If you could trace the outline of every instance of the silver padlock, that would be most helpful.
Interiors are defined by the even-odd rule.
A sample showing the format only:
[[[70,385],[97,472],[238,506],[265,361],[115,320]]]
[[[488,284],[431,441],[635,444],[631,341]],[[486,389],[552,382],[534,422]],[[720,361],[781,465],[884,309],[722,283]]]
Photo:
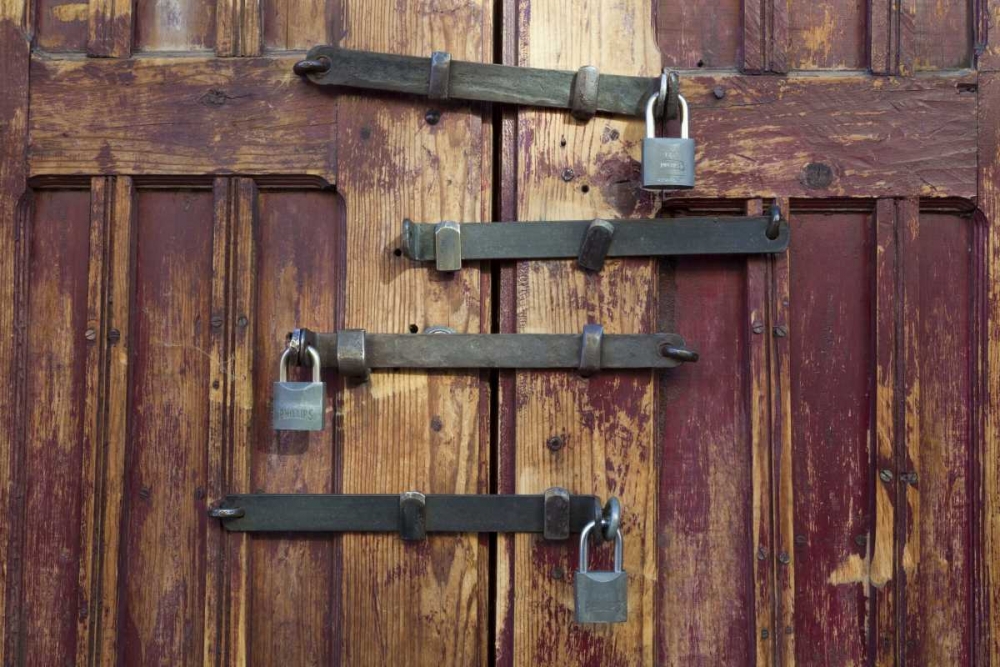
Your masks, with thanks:
[[[312,382],[287,382],[287,370],[292,350],[287,348],[280,359],[279,381],[273,384],[272,422],[274,430],[309,431],[320,431],[324,429],[325,415],[325,384],[320,379],[321,365],[319,354],[313,346],[307,346],[306,351],[312,362]]]
[[[659,93],[653,93],[647,102],[645,111],[646,123],[646,135],[642,144],[642,188],[649,190],[680,189],[692,189],[695,183],[695,141],[688,136],[689,114],[687,103],[683,95],[678,95],[681,118],[681,138],[659,138],[655,137],[654,108]]]
[[[615,542],[614,571],[588,571],[588,536],[597,524],[591,521],[581,532],[580,543],[579,568],[574,577],[575,618],[577,623],[622,623],[627,621],[627,573],[622,569],[623,561],[623,538],[620,530],[616,531]]]

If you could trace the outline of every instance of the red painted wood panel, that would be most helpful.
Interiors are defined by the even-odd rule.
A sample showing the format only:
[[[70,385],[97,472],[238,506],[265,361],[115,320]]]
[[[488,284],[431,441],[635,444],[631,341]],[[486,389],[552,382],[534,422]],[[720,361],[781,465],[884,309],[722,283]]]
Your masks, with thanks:
[[[344,258],[344,203],[337,195],[321,192],[264,192],[260,195],[257,318],[254,377],[255,415],[252,462],[252,489],[259,493],[329,493],[339,491],[338,383],[334,372],[323,373],[327,386],[327,429],[321,432],[275,432],[270,425],[270,400],[286,333],[299,324],[317,331],[335,331],[341,323]],[[256,664],[332,664],[339,651],[335,646],[339,610],[338,583],[339,537],[321,534],[253,535],[251,552],[250,655]],[[303,370],[293,369],[288,378],[298,380]]]
[[[40,48],[50,52],[82,52],[86,48],[88,25],[88,4],[79,0],[38,0],[35,8],[36,16],[36,44]]]
[[[970,596],[970,453],[973,446],[970,436],[971,266],[972,221],[955,215],[921,214],[918,243],[919,281],[919,439],[910,447],[909,470],[917,472],[917,481],[906,492],[911,517],[903,559],[908,575],[905,594],[907,608],[904,652],[911,663],[933,665],[969,665],[971,633],[969,622]]]
[[[664,261],[660,274],[660,330],[677,331],[701,356],[699,361],[662,374],[657,397],[659,476],[657,499],[658,573],[657,664],[686,665],[751,665],[754,648],[748,638],[753,616],[752,568],[749,527],[751,486],[747,392],[746,260],[738,257]]]
[[[717,0],[713,2],[687,2],[683,0],[656,0],[653,4],[657,42],[663,57],[664,66],[681,69],[708,68],[735,68],[738,64],[742,7],[740,0]]]
[[[870,514],[872,479],[870,428],[874,360],[872,356],[873,228],[870,212],[828,214],[803,212],[794,214],[790,252],[790,338],[795,548],[788,561],[794,568],[795,593],[794,632],[797,663],[804,665],[864,664],[870,650],[865,637],[868,620],[866,542],[871,526]]]
[[[867,45],[866,34],[868,3],[864,0],[829,0],[822,2],[811,0],[791,0],[788,10],[788,57],[790,69],[864,69],[867,64]]]
[[[90,201],[87,191],[40,192],[36,195],[30,233],[27,316],[31,340],[35,341],[27,368],[25,533],[23,567],[24,657],[28,665],[69,664],[75,659],[76,625],[75,608],[79,563],[83,409],[88,277],[87,271]]]
[[[205,501],[208,412],[213,202],[211,191],[147,191],[138,196],[138,238],[133,338],[134,370],[131,385],[130,434],[126,455],[119,654],[125,665],[194,664],[201,659],[204,595],[205,532],[208,526]]]

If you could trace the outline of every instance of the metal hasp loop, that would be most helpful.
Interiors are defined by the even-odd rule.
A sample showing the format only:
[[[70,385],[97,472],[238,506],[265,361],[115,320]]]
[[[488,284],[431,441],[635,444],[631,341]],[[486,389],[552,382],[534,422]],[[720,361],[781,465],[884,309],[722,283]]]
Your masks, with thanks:
[[[586,326],[582,334],[451,334],[444,336],[431,334],[371,334],[359,329],[320,334],[300,328],[297,335],[311,340],[324,364],[335,366],[342,376],[364,379],[372,369],[472,369],[481,368],[504,369],[574,369],[585,375],[608,370],[673,368],[681,363],[697,361],[699,355],[687,347],[683,337],[673,333],[637,334],[604,334],[601,325],[591,324]],[[430,326],[428,332],[442,330]]]
[[[548,540],[565,540],[589,524],[601,526],[601,536],[608,534],[605,519],[607,508],[602,512],[600,499],[592,495],[572,495],[565,488],[554,487],[539,495],[494,495],[424,494],[418,491],[408,491],[398,495],[379,494],[363,495],[339,494],[253,494],[231,495],[207,512],[210,517],[220,519],[227,530],[237,532],[375,532],[396,533],[405,541],[424,540],[428,533],[536,533]]]
[[[646,99],[654,92],[661,100],[657,114],[663,117],[665,104],[667,117],[674,117],[671,88],[676,91],[676,72],[663,73],[655,77],[644,77],[600,74],[596,67],[584,66],[575,71],[538,69],[465,61],[452,60],[446,52],[436,52],[429,58],[343,49],[336,46],[322,45],[311,48],[305,60],[295,63],[294,72],[314,84],[427,96],[432,99],[453,99],[570,110],[578,120],[589,120],[597,113],[633,116],[642,116]]]
[[[422,223],[403,220],[400,249],[408,259],[423,262],[433,262],[439,271],[460,271],[462,261],[555,259],[576,258],[578,265],[585,270],[600,271],[608,257],[659,257],[666,256],[781,253],[787,249],[790,237],[788,222],[774,216],[775,206],[769,216],[713,216],[649,219],[585,220],[493,223],[489,224],[448,222]]]

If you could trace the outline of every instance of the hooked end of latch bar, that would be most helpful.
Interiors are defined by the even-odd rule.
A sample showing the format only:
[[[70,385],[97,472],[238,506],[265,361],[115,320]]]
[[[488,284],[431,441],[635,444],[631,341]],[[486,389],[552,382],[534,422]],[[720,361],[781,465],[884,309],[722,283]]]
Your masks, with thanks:
[[[775,240],[778,238],[780,231],[780,225],[782,221],[782,215],[780,207],[776,199],[775,199],[771,206],[771,218],[765,232],[766,237],[770,240]]]
[[[660,346],[660,354],[665,357],[677,360],[683,362],[697,362],[699,359],[699,353],[691,349],[668,343],[666,343]]]
[[[324,56],[320,56],[314,59],[306,59],[296,62],[293,67],[293,71],[296,75],[305,76],[312,74],[322,74],[328,71],[332,66],[332,61],[328,58]]]

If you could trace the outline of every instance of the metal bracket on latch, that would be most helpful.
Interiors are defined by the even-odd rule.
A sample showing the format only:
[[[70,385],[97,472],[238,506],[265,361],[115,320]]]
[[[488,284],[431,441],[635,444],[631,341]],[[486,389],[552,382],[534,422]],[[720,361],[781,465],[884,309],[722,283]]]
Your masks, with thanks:
[[[687,217],[656,219],[584,220],[543,222],[463,223],[450,222],[418,223],[404,219],[401,238],[402,251],[408,258],[418,261],[434,261],[438,271],[459,271],[463,260],[518,260],[576,258],[579,266],[587,270],[600,271],[607,257],[704,255],[780,253],[787,249],[790,236],[789,226],[777,207],[772,207],[772,215],[740,217]]]
[[[432,328],[435,333],[415,334],[370,334],[360,329],[321,333],[301,328],[289,333],[289,363],[300,365],[308,364],[303,351],[311,347],[317,350],[324,366],[333,367],[343,376],[364,379],[371,370],[392,368],[435,369],[575,369],[584,376],[611,369],[649,369],[672,368],[684,362],[697,362],[699,353],[687,348],[683,337],[673,333],[639,334],[604,334],[601,325],[588,324],[582,334],[468,334],[446,333],[448,329]]]
[[[408,541],[425,539],[428,533],[541,533],[546,540],[565,540],[594,521],[599,525],[602,539],[613,540],[620,527],[621,508],[617,498],[611,498],[603,508],[598,497],[591,495],[572,495],[565,489],[554,486],[541,495],[483,495],[425,494],[412,490],[399,495],[297,494],[255,494],[231,495],[207,512],[210,517],[219,519],[228,531],[239,532],[398,532],[401,538]]]
[[[588,120],[599,112],[642,117],[646,99],[660,88],[660,77],[641,77],[601,74],[595,66],[586,65],[575,71],[538,69],[453,60],[447,52],[434,52],[430,58],[350,50],[321,44],[310,49],[306,58],[294,64],[294,72],[316,84],[421,95],[437,100],[452,99],[567,109],[579,120]],[[675,117],[676,110],[667,100],[667,117]]]

